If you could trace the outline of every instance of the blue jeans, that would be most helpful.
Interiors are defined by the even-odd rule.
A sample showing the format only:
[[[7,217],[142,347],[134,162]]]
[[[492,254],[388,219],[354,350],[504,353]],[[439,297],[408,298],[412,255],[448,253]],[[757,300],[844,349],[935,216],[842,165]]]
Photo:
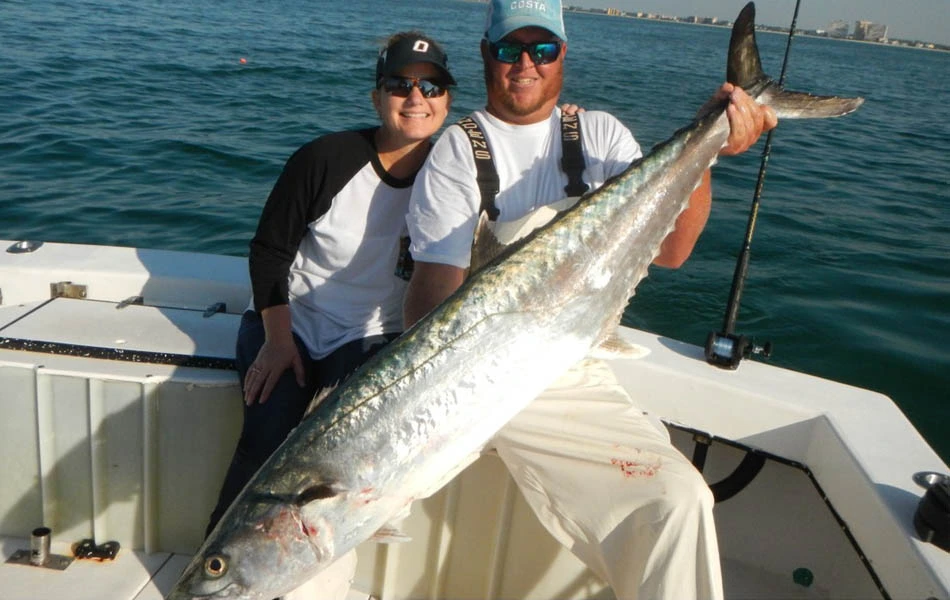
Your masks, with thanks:
[[[304,364],[306,379],[305,387],[298,386],[292,368],[284,372],[265,403],[256,402],[249,406],[243,402],[244,421],[239,440],[220,492],[218,502],[211,514],[206,534],[210,534],[226,510],[257,471],[300,422],[315,395],[338,385],[355,369],[395,338],[398,334],[377,335],[346,343],[322,359],[313,360],[303,342],[294,333],[294,340]],[[246,311],[242,318],[236,346],[236,365],[243,390],[246,372],[255,359],[265,340],[263,321],[256,311]]]

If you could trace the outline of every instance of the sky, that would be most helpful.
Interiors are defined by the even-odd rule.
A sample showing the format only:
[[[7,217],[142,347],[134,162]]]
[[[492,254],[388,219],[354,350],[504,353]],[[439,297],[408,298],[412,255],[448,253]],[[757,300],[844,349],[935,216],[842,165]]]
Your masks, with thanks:
[[[867,20],[888,25],[888,35],[892,38],[907,39],[946,44],[950,44],[950,0],[801,0],[798,24],[799,29],[824,29],[830,21],[841,20],[848,21],[852,28],[855,20]],[[746,0],[562,0],[565,6],[571,5],[602,8],[612,7],[627,11],[641,11],[676,16],[706,16],[734,20]],[[757,22],[766,25],[789,26],[794,10],[796,0],[757,0],[756,4]]]

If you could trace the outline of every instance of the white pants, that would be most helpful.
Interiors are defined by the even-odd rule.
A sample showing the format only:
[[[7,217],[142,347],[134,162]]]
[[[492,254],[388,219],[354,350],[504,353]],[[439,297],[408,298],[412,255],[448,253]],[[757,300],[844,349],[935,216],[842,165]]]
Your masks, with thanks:
[[[569,371],[496,434],[490,445],[498,452],[531,508],[548,531],[610,586],[619,600],[698,599],[719,599],[723,597],[720,564],[712,512],[713,495],[699,473],[671,443],[667,431],[659,428],[633,404],[605,362],[585,359]]]
[[[586,359],[571,369],[496,434],[487,447],[498,452],[531,508],[548,531],[610,586],[619,600],[721,600],[723,595],[717,542],[712,513],[713,495],[699,473],[671,443],[667,432],[636,407],[604,362]],[[345,599],[357,563],[353,550],[284,599]]]

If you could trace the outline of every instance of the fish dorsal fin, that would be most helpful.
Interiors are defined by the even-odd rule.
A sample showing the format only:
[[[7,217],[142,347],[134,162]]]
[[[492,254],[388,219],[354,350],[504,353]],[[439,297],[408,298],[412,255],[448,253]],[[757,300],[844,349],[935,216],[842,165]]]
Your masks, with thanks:
[[[649,354],[650,350],[640,345],[631,343],[621,338],[615,330],[605,338],[603,342],[591,349],[588,355],[589,358],[595,358],[604,360],[619,359],[617,358],[636,359],[643,358]]]
[[[747,90],[766,77],[763,71],[755,37],[755,8],[753,2],[749,2],[742,10],[737,18],[731,34],[726,76],[727,81]]]
[[[487,211],[481,211],[475,231],[471,255],[470,268],[470,273],[474,273],[504,251],[507,246],[500,242],[494,232]]]
[[[499,255],[511,246],[519,242],[536,230],[547,225],[562,213],[575,205],[581,198],[576,196],[571,196],[537,208],[519,219],[511,221],[491,221],[485,211],[481,212],[475,232],[475,239],[473,245],[470,272],[473,273]]]

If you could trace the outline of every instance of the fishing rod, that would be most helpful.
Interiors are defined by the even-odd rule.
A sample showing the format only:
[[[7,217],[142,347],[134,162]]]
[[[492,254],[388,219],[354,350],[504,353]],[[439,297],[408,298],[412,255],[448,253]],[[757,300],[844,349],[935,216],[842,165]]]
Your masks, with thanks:
[[[735,329],[742,292],[747,278],[751,251],[751,243],[756,224],[767,167],[771,152],[774,129],[768,132],[752,201],[744,240],[736,264],[722,329],[708,333],[705,348],[705,356],[708,363],[731,370],[736,369],[743,358],[756,354],[760,354],[767,358],[771,356],[772,346],[770,341],[760,346],[756,344],[754,338],[736,334]],[[784,86],[792,41],[797,23],[801,0],[796,1],[778,85]]]

